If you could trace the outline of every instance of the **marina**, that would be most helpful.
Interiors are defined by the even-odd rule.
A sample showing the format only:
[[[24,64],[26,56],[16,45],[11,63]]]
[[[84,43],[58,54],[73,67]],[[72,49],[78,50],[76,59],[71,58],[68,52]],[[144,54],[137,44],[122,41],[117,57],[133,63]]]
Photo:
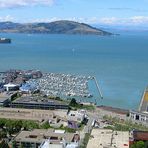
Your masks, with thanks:
[[[31,79],[26,83],[28,83],[32,85],[36,85],[39,90],[44,94],[48,96],[63,96],[76,97],[74,96],[80,97],[84,97],[88,98],[93,96],[92,95],[89,91],[88,81],[93,79],[89,76],[78,76],[66,74],[52,73],[45,73],[47,74],[43,74],[43,76],[41,78],[37,79]]]
[[[54,73],[46,73],[42,72],[39,70],[19,70],[13,69],[2,72],[0,72],[0,90],[1,92],[5,91],[9,92],[10,91],[18,91],[24,94],[30,94],[35,93],[37,92],[43,94],[41,95],[50,96],[64,98],[73,98],[71,97],[80,98],[92,98],[93,96],[93,92],[90,88],[89,82],[93,82],[94,81],[93,85],[97,88],[96,90],[98,91],[99,97],[103,98],[103,96],[99,85],[96,78],[92,76],[74,75],[70,74]]]

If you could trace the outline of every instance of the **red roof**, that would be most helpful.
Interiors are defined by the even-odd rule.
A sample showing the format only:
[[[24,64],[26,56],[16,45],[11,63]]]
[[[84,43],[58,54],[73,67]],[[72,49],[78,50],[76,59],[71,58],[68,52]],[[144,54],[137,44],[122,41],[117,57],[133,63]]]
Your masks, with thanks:
[[[138,140],[147,141],[148,139],[148,131],[133,131],[133,135],[134,141],[140,141]]]

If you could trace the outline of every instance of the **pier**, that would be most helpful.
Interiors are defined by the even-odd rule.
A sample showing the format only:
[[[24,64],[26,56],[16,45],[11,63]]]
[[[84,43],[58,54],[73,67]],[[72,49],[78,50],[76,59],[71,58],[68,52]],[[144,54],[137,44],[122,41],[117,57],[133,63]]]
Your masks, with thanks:
[[[103,96],[101,90],[97,81],[96,77],[93,77],[94,80],[99,93],[101,97],[102,100],[103,98]]]

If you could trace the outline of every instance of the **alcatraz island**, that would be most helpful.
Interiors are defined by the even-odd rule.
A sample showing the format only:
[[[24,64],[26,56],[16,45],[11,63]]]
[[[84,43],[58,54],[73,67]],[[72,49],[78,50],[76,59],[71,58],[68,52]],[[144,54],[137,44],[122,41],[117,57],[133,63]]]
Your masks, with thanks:
[[[9,147],[20,148],[20,147],[27,148],[48,148],[52,147],[65,148],[86,148],[84,147],[92,148],[92,146],[101,148],[105,147],[110,148],[114,147],[119,148],[129,147],[137,145],[147,145],[148,131],[148,114],[144,107],[144,104],[148,103],[147,94],[147,90],[144,91],[144,94],[141,100],[139,111],[134,111],[99,105],[94,103],[84,102],[85,98],[90,98],[94,95],[88,90],[88,81],[96,80],[96,87],[99,87],[96,79],[92,76],[79,76],[67,74],[53,73],[43,73],[39,70],[9,70],[4,72],[0,72],[0,138],[1,142],[0,147],[5,148]],[[81,101],[77,98],[83,98]],[[100,96],[102,95],[100,91]]]

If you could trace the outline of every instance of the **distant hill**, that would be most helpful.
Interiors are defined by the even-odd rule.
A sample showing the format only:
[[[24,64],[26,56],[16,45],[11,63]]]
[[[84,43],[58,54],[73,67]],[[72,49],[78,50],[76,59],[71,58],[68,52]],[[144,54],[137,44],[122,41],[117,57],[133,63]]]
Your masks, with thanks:
[[[107,32],[100,29],[98,29],[87,24],[70,21],[62,20],[61,21],[57,21],[49,23],[30,23],[24,24],[9,22],[0,22],[0,32],[11,33],[39,33],[56,34],[82,34],[87,35],[85,34],[92,35],[112,35],[112,33]]]

